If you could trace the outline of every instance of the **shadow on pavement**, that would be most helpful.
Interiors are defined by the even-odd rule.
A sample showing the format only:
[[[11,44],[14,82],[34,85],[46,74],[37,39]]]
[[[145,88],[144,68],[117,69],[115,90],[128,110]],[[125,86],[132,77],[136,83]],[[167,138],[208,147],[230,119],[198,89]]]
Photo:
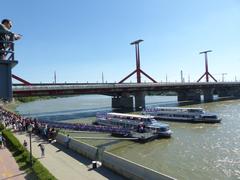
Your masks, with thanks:
[[[46,140],[42,139],[40,136],[33,134],[32,135],[32,142],[47,144],[50,144],[54,146],[58,149],[56,152],[57,153],[62,151],[64,153],[70,156],[76,160],[83,164],[87,167],[88,167],[88,171],[95,171],[103,176],[107,179],[122,180],[127,179],[123,177],[122,176],[117,174],[103,166],[101,166],[97,168],[92,168],[92,162],[91,160],[84,157],[70,149],[68,149],[62,145],[57,143],[58,142],[50,143]],[[21,132],[15,132],[18,134],[24,134]]]
[[[26,174],[26,172],[25,172],[18,174],[14,175],[1,179],[2,180],[7,180],[10,179],[8,180],[16,178],[19,176]],[[26,177],[25,176],[25,178],[26,178]]]
[[[75,159],[81,163],[86,165],[88,167],[88,171],[95,171],[97,172],[108,179],[120,180],[127,179],[123,177],[106,168],[102,166],[97,168],[92,168],[92,162],[91,160],[84,157],[73,151],[69,149],[68,149],[62,145],[61,145],[57,143],[53,143],[52,145],[59,149],[55,152],[57,153],[62,151],[63,152],[66,154],[67,154]]]

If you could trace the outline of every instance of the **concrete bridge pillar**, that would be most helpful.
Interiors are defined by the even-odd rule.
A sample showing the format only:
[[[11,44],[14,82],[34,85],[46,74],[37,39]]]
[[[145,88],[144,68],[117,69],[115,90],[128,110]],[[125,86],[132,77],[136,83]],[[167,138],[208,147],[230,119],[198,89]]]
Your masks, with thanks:
[[[1,60],[0,61],[0,99],[4,100],[5,101],[11,101],[13,96],[12,89],[12,68],[18,63],[17,61]]]
[[[204,102],[212,102],[213,100],[213,95],[214,89],[204,89],[203,92],[204,98]]]
[[[143,92],[137,92],[135,95],[135,110],[143,110],[141,109],[145,108],[145,93]]]
[[[177,92],[178,94],[178,99],[179,103],[181,101],[188,101],[197,102],[201,102],[201,95],[199,91],[197,90],[184,90],[186,91],[181,91]]]
[[[231,95],[235,98],[240,98],[240,88],[234,87],[236,88],[231,89],[230,94],[231,92]]]
[[[112,108],[130,109],[133,109],[133,97],[132,97],[128,94],[123,94],[120,96],[116,96],[112,98]]]
[[[231,90],[229,89],[221,89],[217,91],[218,95],[218,97],[232,97],[233,95]]]

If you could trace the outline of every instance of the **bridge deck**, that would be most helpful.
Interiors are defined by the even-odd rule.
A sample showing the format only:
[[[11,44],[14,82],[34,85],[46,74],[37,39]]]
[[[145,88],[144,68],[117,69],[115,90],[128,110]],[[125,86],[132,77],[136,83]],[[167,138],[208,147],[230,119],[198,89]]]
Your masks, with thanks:
[[[13,94],[15,97],[28,96],[52,96],[66,95],[89,94],[103,94],[115,96],[120,94],[123,92],[132,93],[140,91],[171,91],[182,91],[191,89],[192,90],[213,89],[213,88],[217,89],[230,88],[240,88],[240,82],[200,82],[198,83],[125,83],[121,84],[115,83],[106,84],[102,83],[84,84],[73,83],[67,84],[32,84],[31,86],[27,86],[16,84],[18,85],[13,85]]]

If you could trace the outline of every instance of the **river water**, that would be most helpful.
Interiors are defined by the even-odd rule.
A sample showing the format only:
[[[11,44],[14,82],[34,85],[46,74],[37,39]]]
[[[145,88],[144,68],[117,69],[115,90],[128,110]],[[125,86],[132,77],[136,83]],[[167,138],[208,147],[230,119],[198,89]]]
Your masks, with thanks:
[[[215,113],[222,118],[222,123],[218,124],[206,124],[202,123],[198,124],[184,123],[168,123],[173,133],[172,137],[168,139],[160,139],[144,144],[140,144],[129,141],[114,141],[108,142],[93,140],[89,143],[97,146],[104,144],[106,150],[117,155],[148,167],[160,172],[179,179],[199,180],[206,179],[217,179],[221,180],[226,179],[240,179],[240,100],[222,101],[192,105],[187,107],[202,107],[207,111]],[[16,110],[21,114],[27,116],[38,117],[39,119],[58,120],[58,121],[67,120],[82,119],[93,120],[96,112],[111,111],[111,98],[106,96],[93,95],[89,96],[81,96],[44,100],[21,104]],[[157,96],[147,96],[146,99],[147,106],[177,106],[177,97]]]

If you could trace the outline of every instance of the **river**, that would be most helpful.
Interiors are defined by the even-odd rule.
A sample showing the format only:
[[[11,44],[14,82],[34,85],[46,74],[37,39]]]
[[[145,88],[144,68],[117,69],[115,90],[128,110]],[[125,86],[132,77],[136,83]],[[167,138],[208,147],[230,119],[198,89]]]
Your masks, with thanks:
[[[144,144],[140,144],[129,141],[120,141],[108,143],[101,141],[96,141],[88,142],[94,145],[98,145],[102,143],[106,143],[106,150],[110,152],[168,175],[180,179],[198,180],[217,179],[221,180],[226,179],[240,179],[240,100],[230,100],[226,101],[220,101],[209,103],[205,103],[188,106],[189,107],[202,107],[207,111],[215,113],[222,118],[222,123],[218,124],[206,124],[202,123],[198,124],[184,123],[168,123],[174,135],[169,139],[160,139]],[[44,119],[61,121],[66,120],[82,119],[93,120],[96,113],[101,112],[111,111],[111,98],[106,96],[94,95],[85,95],[73,97],[42,100],[22,104],[17,107],[17,111],[22,115],[36,117],[40,119]],[[177,106],[177,97],[173,96],[146,96],[146,102],[147,106]]]

